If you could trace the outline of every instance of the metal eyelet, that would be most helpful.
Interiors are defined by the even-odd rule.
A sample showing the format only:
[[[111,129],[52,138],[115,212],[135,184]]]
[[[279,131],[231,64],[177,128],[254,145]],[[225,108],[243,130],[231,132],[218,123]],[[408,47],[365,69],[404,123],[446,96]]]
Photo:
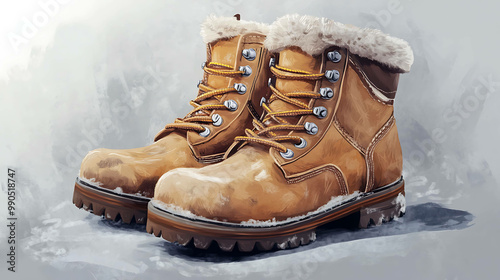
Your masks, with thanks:
[[[243,57],[248,60],[251,61],[255,59],[256,57],[256,51],[252,48],[248,49],[244,49],[242,52]]]
[[[211,118],[212,118],[213,125],[216,126],[220,126],[223,122],[223,121],[222,117],[218,114],[213,114]]]
[[[206,65],[206,62],[203,62],[201,65],[201,69],[204,69]]]
[[[338,51],[331,51],[333,52],[328,52],[327,56],[329,60],[335,63],[337,63],[341,60],[342,56]]]
[[[273,84],[273,78],[269,78],[268,81],[268,86],[274,85]]]
[[[323,99],[331,99],[334,95],[334,93],[332,89],[328,87],[324,88],[320,88],[320,94]]]
[[[203,81],[201,80],[199,80],[197,86],[199,89],[199,85],[202,84]]]
[[[285,153],[281,152],[280,153],[281,156],[286,159],[290,159],[293,158],[294,154],[294,152],[292,150],[288,149],[287,150]]]
[[[239,71],[243,71],[245,73],[241,74],[246,77],[251,75],[252,73],[252,69],[251,67],[247,65],[248,66],[241,66],[239,67]]]
[[[242,83],[235,83],[233,86],[236,91],[240,94],[242,94],[246,93],[247,89],[247,87]]]
[[[260,101],[260,106],[262,107],[265,102],[266,104],[266,98],[264,97],[262,97]]]
[[[306,132],[307,133],[311,135],[313,135],[317,134],[318,130],[319,130],[317,125],[314,123],[310,122],[306,122],[304,125]]]
[[[199,134],[200,136],[205,137],[206,137],[210,135],[210,129],[207,127],[203,127],[206,129],[200,133]]]
[[[313,114],[320,119],[325,118],[327,115],[327,110],[326,108],[322,106],[318,106],[313,108]]]
[[[306,147],[307,145],[307,143],[305,139],[301,138],[299,139],[302,141],[298,144],[294,144],[294,146],[301,149]]]
[[[333,83],[339,80],[340,76],[340,75],[339,71],[335,70],[327,70],[325,73],[325,77],[331,82]]]
[[[226,106],[226,107],[229,111],[233,111],[237,110],[238,106],[239,105],[235,102],[237,101],[231,100],[227,100],[225,101],[224,102],[224,106]]]
[[[270,58],[269,65],[269,67],[271,67],[275,66],[275,58]]]

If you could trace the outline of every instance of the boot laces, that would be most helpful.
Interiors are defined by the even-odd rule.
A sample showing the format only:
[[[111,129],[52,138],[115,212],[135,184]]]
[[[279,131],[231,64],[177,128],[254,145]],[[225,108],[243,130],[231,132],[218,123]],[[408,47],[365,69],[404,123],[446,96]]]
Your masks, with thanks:
[[[234,141],[243,142],[251,142],[265,145],[276,148],[279,151],[285,153],[287,149],[281,142],[292,142],[297,145],[302,141],[300,136],[284,135],[278,135],[274,132],[286,130],[293,131],[301,131],[305,130],[304,125],[292,124],[283,117],[291,117],[309,115],[314,115],[313,108],[298,98],[302,98],[317,99],[322,98],[320,94],[315,92],[296,92],[282,93],[271,84],[269,86],[273,94],[269,99],[268,104],[264,103],[262,105],[266,113],[262,121],[254,119],[253,123],[255,130],[247,129],[245,131],[246,136],[237,136]],[[275,77],[288,80],[307,80],[314,81],[322,79],[325,74],[321,73],[317,74],[305,71],[286,68],[278,65],[271,66],[271,71]],[[299,109],[279,111],[274,111],[268,106],[275,100],[280,100],[293,105]]]
[[[177,118],[173,123],[165,125],[165,129],[179,129],[191,131],[202,132],[206,128],[199,123],[212,123],[213,121],[210,115],[210,111],[215,110],[222,110],[224,109],[229,110],[224,104],[220,103],[220,100],[223,95],[232,92],[238,92],[235,88],[231,87],[216,89],[202,83],[198,84],[199,90],[199,95],[189,103],[194,107],[184,118]],[[239,70],[234,70],[232,66],[225,64],[214,62],[210,62],[203,67],[204,72],[210,75],[229,77],[235,77],[239,75],[242,75],[246,72]],[[201,105],[200,102],[210,99],[216,99],[219,104],[209,104]]]

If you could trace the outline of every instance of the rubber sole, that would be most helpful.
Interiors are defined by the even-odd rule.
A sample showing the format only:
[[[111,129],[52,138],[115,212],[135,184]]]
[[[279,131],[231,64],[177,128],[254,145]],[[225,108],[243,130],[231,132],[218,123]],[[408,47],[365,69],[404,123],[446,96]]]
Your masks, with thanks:
[[[264,226],[258,227],[232,223],[194,219],[177,215],[155,206],[151,201],[148,205],[148,218],[146,228],[147,232],[171,242],[185,246],[192,245],[200,249],[207,249],[215,242],[222,251],[231,252],[236,248],[242,252],[249,252],[255,250],[263,251],[292,248],[308,244],[316,239],[316,227],[341,219],[348,216],[359,217],[359,228],[366,228],[371,225],[378,225],[390,221],[395,217],[403,216],[405,210],[404,193],[404,181],[401,177],[398,181],[369,193],[364,193],[324,212],[309,216],[300,220],[274,226]]]
[[[103,216],[109,220],[117,221],[121,220],[123,223],[130,224],[130,223],[145,224],[147,220],[147,206],[150,199],[145,197],[134,197],[131,195],[115,193],[109,190],[98,187],[82,181],[77,177],[75,184],[73,199],[73,203],[76,207],[81,208],[98,216]]]

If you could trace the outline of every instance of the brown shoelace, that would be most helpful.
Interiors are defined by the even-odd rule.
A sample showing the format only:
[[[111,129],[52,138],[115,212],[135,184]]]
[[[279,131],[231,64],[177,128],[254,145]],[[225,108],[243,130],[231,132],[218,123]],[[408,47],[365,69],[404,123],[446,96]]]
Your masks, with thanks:
[[[282,93],[271,84],[269,88],[273,91],[268,103],[270,104],[274,101],[279,99],[287,103],[294,105],[300,109],[273,112],[266,103],[263,103],[263,107],[266,112],[266,114],[262,121],[253,120],[255,131],[246,128],[245,132],[246,136],[237,136],[234,141],[252,142],[261,144],[276,148],[281,152],[286,152],[287,148],[279,142],[289,141],[297,144],[301,142],[301,137],[297,136],[283,135],[277,135],[274,131],[287,130],[291,131],[298,130],[305,130],[304,125],[291,124],[282,117],[289,117],[307,115],[313,115],[313,109],[307,104],[296,98],[304,98],[317,99],[321,98],[321,94],[314,92],[298,92]],[[321,80],[325,73],[315,74],[305,71],[290,69],[276,65],[271,67],[271,71],[276,78],[291,80]]]

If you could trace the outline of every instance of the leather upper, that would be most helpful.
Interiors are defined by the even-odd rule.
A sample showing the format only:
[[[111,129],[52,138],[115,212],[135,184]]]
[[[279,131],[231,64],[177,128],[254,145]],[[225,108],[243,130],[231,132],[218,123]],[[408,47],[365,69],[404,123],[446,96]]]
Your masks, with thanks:
[[[228,148],[233,142],[235,136],[241,135],[245,128],[251,127],[253,118],[258,117],[263,113],[259,103],[262,97],[268,98],[267,80],[271,76],[267,65],[270,55],[263,46],[265,35],[254,33],[246,34],[216,41],[208,44],[207,62],[213,62],[232,65],[236,70],[241,66],[251,66],[252,74],[246,77],[227,77],[205,74],[203,82],[214,89],[232,87],[234,83],[243,83],[247,88],[246,92],[242,94],[235,92],[224,94],[200,103],[221,103],[230,99],[236,101],[238,107],[236,111],[222,110],[213,110],[210,114],[218,113],[223,120],[221,125],[205,124],[211,131],[207,137],[200,136],[197,132],[179,129],[171,130],[163,130],[157,135],[153,144],[141,148],[121,150],[105,149],[99,149],[89,152],[82,162],[79,174],[80,178],[90,180],[101,187],[113,190],[117,189],[126,193],[152,197],[154,188],[157,181],[164,173],[175,168],[184,167],[201,167],[206,164],[220,161]],[[256,58],[250,61],[242,56],[242,50],[251,48],[256,51]]]
[[[204,165],[197,161],[193,155],[184,136],[178,133],[172,133],[149,146],[131,149],[97,149],[89,152],[83,160],[80,168],[79,177],[85,179],[92,180],[101,187],[113,190],[120,188],[124,192],[130,194],[137,194],[148,197],[152,197],[154,192],[154,187],[157,181],[166,171],[180,167],[201,167]]]
[[[180,168],[171,171],[162,176],[156,187],[154,199],[162,202],[180,207],[200,216],[218,220],[238,223],[242,221],[256,220],[265,221],[272,219],[282,220],[311,211],[328,202],[332,196],[337,196],[346,193],[339,188],[339,183],[342,183],[342,175],[334,172],[324,172],[314,177],[314,181],[317,185],[313,187],[311,180],[291,183],[284,179],[281,171],[264,147],[255,146],[245,146],[235,154],[222,162],[200,168]]]
[[[327,110],[327,115],[323,119],[313,115],[285,117],[288,122],[301,125],[313,121],[318,127],[318,133],[313,135],[303,131],[277,131],[278,134],[296,135],[306,140],[307,146],[298,149],[292,142],[281,142],[286,148],[294,152],[293,158],[284,158],[277,149],[252,142],[233,146],[234,151],[226,153],[229,157],[221,163],[197,169],[178,169],[166,173],[157,184],[154,198],[168,204],[176,206],[203,217],[237,223],[250,220],[281,220],[306,214],[319,208],[333,198],[343,195],[373,190],[398,180],[402,173],[402,155],[394,119],[392,102],[386,102],[375,93],[370,83],[389,90],[397,77],[382,68],[376,72],[370,62],[359,63],[345,48],[329,47],[320,55],[312,56],[295,47],[289,47],[275,55],[280,66],[293,70],[301,70],[313,73],[324,73],[328,70],[337,70],[340,75],[338,81],[331,81],[325,77],[317,81],[274,78],[275,87],[282,92],[319,92],[321,88],[330,87],[335,95],[329,99],[300,98],[312,108],[323,105]],[[293,105],[278,99],[268,105],[274,111],[294,110]],[[329,60],[327,53],[336,50],[341,56],[340,60],[333,62]],[[372,80],[368,81],[367,76],[371,76]],[[266,125],[272,125],[272,120]]]

